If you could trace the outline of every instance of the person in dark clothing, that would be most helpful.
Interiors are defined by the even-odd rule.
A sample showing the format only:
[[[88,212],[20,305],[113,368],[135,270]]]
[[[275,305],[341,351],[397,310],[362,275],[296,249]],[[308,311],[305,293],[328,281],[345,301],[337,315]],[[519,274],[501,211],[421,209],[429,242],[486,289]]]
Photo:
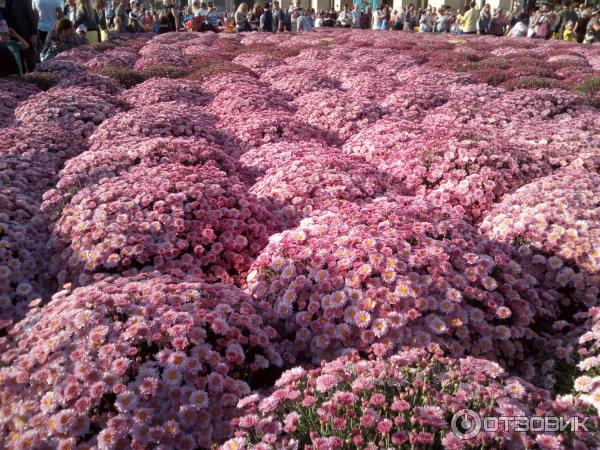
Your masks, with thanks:
[[[563,9],[559,14],[558,21],[555,28],[558,32],[558,39],[563,39],[565,29],[566,25],[570,22],[574,24],[577,23],[578,18],[578,14],[571,7],[568,0],[562,1]]]
[[[264,5],[263,13],[260,18],[260,27],[261,31],[270,33],[273,32],[273,16],[270,5],[267,1]]]
[[[164,0],[165,11],[168,24],[168,31],[179,31],[179,12],[173,3],[173,0]]]
[[[285,15],[284,11],[280,7],[279,1],[274,1],[273,4],[274,9],[273,10],[273,31],[276,32],[278,31],[283,32],[284,30]]]
[[[10,28],[14,29],[16,33],[24,39],[30,46],[26,49],[21,51],[21,61],[24,72],[33,71],[35,64],[35,49],[38,43],[37,28],[38,24],[37,16],[34,11],[32,6],[32,2],[27,0],[7,0],[6,5],[6,20]]]

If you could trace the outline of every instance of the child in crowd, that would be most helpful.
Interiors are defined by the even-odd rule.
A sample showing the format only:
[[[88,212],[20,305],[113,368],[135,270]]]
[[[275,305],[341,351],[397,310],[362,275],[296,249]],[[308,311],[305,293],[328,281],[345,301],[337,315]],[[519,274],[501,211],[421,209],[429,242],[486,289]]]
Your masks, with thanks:
[[[0,54],[0,76],[4,76],[12,74],[17,74],[21,75],[23,72],[20,51],[29,49],[29,44],[13,29],[8,27],[6,20],[0,20],[0,47],[2,47]]]

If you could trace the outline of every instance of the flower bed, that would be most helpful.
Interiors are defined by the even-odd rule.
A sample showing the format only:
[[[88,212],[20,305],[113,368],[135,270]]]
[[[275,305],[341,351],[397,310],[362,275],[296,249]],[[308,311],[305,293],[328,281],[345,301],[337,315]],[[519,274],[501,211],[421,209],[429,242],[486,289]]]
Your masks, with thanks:
[[[174,279],[156,274],[150,274],[131,279],[112,277],[86,288],[59,292],[47,306],[33,310],[13,333],[18,345],[12,349],[3,349],[2,362],[14,364],[11,369],[1,368],[2,413],[0,441],[3,447],[54,445],[62,449],[77,442],[107,449],[118,445],[133,448],[156,445],[172,448],[209,448],[211,443],[229,437],[230,430],[229,420],[237,415],[236,406],[238,399],[250,393],[249,378],[267,367],[283,365],[282,348],[276,341],[277,333],[268,323],[273,314],[268,305],[252,303],[243,292],[232,286]],[[19,409],[10,408],[9,403],[23,405]]]
[[[164,163],[153,167],[135,166],[118,176],[105,179],[78,192],[64,209],[61,217],[56,223],[51,244],[55,249],[54,266],[63,270],[58,279],[65,277],[86,284],[94,272],[133,273],[146,267],[153,267],[175,273],[195,272],[209,280],[243,282],[246,271],[254,258],[267,243],[268,236],[280,227],[270,212],[246,192],[246,188],[236,177],[229,177],[219,169],[216,163],[210,161],[202,166],[189,167],[178,163]]]
[[[341,357],[312,370],[297,367],[283,373],[270,396],[252,395],[240,400],[239,406],[245,414],[233,420],[235,436],[222,446],[220,450],[279,448],[283,449],[304,448],[330,449],[361,448],[367,449],[412,447],[457,449],[470,448],[509,448],[515,446],[534,446],[545,449],[576,446],[591,445],[594,439],[593,433],[566,433],[561,438],[542,432],[509,433],[498,430],[471,436],[465,432],[461,438],[452,432],[449,425],[456,411],[471,410],[483,417],[495,418],[506,415],[525,415],[542,412],[567,420],[572,417],[584,418],[586,409],[579,402],[575,404],[565,401],[553,402],[544,391],[516,377],[511,377],[495,363],[470,357],[457,359],[428,355],[423,351],[405,351],[377,361],[364,361],[355,353]]]

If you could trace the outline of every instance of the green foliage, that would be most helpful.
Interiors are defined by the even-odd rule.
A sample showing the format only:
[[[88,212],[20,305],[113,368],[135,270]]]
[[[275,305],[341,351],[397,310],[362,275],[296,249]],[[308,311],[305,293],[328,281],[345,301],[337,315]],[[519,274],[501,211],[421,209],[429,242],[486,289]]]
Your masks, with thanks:
[[[34,84],[42,90],[47,90],[56,85],[59,79],[59,76],[53,73],[47,72],[31,72],[23,75],[22,80]]]
[[[107,65],[99,70],[99,74],[109,77],[117,81],[124,87],[128,89],[142,82],[146,79],[143,74],[129,69],[113,65]]]

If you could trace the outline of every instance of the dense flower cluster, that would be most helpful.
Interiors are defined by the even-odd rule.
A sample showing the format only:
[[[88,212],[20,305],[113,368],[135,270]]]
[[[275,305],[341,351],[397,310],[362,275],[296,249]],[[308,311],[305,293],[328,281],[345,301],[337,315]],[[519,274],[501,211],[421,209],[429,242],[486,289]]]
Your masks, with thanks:
[[[323,207],[332,201],[339,200],[353,201],[374,197],[383,193],[387,187],[383,178],[377,169],[355,157],[348,157],[335,150],[321,147],[322,151],[303,156],[295,155],[293,159],[280,158],[281,165],[272,167],[266,170],[265,174],[251,187],[250,192],[259,198],[268,199],[281,207],[292,207],[302,214],[309,214],[313,209]]]
[[[123,50],[123,49],[107,50],[91,59],[85,64],[87,68],[97,70],[107,66],[108,65],[115,65],[127,68],[133,68],[134,65],[139,57],[135,52]]]
[[[174,137],[197,136],[205,138],[209,141],[222,143],[225,139],[222,133],[213,128],[215,120],[204,112],[202,108],[189,106],[188,104],[175,101],[145,105],[141,105],[130,111],[115,114],[99,126],[89,138],[91,143],[97,144],[119,140],[129,137],[145,138],[158,137]]]
[[[331,89],[325,89],[301,95],[293,101],[298,107],[296,115],[316,128],[321,128],[333,134],[333,138],[340,143],[344,142],[358,131],[377,121],[388,111],[369,101],[356,99],[353,94]]]
[[[77,72],[72,75],[66,77],[62,79],[57,83],[57,87],[60,88],[72,87],[72,86],[84,88],[90,88],[105,98],[104,94],[111,96],[115,96],[122,93],[123,89],[116,81],[108,77],[91,73],[83,72]]]
[[[339,82],[333,79],[316,69],[296,68],[285,65],[276,67],[262,74],[260,78],[262,81],[269,82],[273,88],[280,90],[292,96],[298,96],[299,94],[326,89],[334,89],[339,87]]]
[[[384,448],[445,448],[455,450],[471,448],[497,448],[586,449],[595,444],[592,432],[566,433],[561,436],[541,431],[514,432],[514,426],[491,432],[481,432],[472,437],[461,438],[451,432],[449,424],[454,413],[466,409],[473,410],[482,417],[548,415],[566,419],[575,418],[583,419],[585,411],[581,404],[567,401],[552,401],[546,392],[517,377],[509,376],[497,363],[471,357],[459,359],[428,355],[425,351],[411,350],[373,361],[362,360],[356,353],[341,357],[312,370],[297,367],[283,373],[271,394],[267,396],[254,394],[241,399],[238,405],[245,415],[232,420],[236,435],[222,446],[221,450],[249,450],[306,448],[336,450],[355,448],[374,450]]]
[[[268,305],[251,302],[241,290],[232,286],[175,279],[149,273],[132,279],[112,277],[85,288],[59,292],[47,306],[35,309],[12,331],[17,347],[2,350],[2,361],[12,366],[0,370],[1,399],[0,444],[5,449],[34,448],[75,448],[76,443],[92,445],[101,450],[117,448],[206,448],[230,435],[228,420],[237,415],[235,407],[239,399],[251,393],[248,381],[270,366],[282,366],[284,350],[275,340],[277,333],[267,322],[273,315]]]
[[[194,106],[201,106],[206,104],[212,99],[202,89],[201,84],[196,81],[185,80],[185,81],[159,77],[157,78],[152,78],[130,89],[123,94],[122,98],[131,105],[137,107],[148,105],[152,105],[157,103],[175,101]]]
[[[295,335],[296,346],[317,359],[352,348],[371,352],[375,343],[385,343],[392,347],[404,345],[425,346],[433,342],[456,355],[484,355],[488,358],[512,361],[525,351],[522,342],[533,335],[530,326],[536,317],[553,314],[551,299],[532,288],[536,279],[521,270],[521,266],[500,247],[487,240],[461,219],[446,219],[407,199],[402,203],[379,201],[364,205],[342,204],[335,213],[319,212],[301,222],[298,228],[283,232],[271,241],[254,263],[248,277],[248,285],[256,299],[273,302],[276,311]]]
[[[177,163],[189,166],[203,165],[208,162],[216,163],[220,169],[231,175],[236,174],[236,163],[216,147],[201,138],[157,138],[140,140],[132,138],[123,142],[112,144],[104,143],[96,144],[80,155],[67,161],[61,172],[55,189],[50,190],[45,193],[42,208],[46,213],[50,213],[54,219],[77,191],[83,188],[95,184],[102,179],[116,176],[134,166],[141,165],[145,167],[156,166],[165,163]]]
[[[479,228],[492,240],[512,244],[527,264],[527,271],[537,277],[543,285],[564,293],[568,287],[568,299],[584,303],[588,307],[597,306],[600,293],[600,207],[597,202],[600,197],[600,174],[589,172],[585,169],[567,168],[529,184],[508,195],[488,213]]]
[[[92,89],[76,87],[57,87],[33,96],[19,104],[15,111],[16,118],[20,124],[42,124],[55,123],[72,133],[87,136],[93,132],[94,128],[116,112],[116,107]]]
[[[196,272],[211,280],[232,281],[244,276],[250,264],[267,242],[268,238],[279,226],[266,208],[247,194],[245,186],[234,177],[229,177],[217,167],[216,163],[209,161],[202,166],[188,166],[178,163],[164,163],[151,167],[138,165],[112,178],[106,178],[78,192],[64,209],[61,217],[56,223],[50,245],[54,246],[56,255],[53,259],[57,267],[63,267],[64,274],[59,274],[59,279],[74,278],[81,284],[87,283],[94,272],[135,272],[146,267],[154,267],[175,272]]]

